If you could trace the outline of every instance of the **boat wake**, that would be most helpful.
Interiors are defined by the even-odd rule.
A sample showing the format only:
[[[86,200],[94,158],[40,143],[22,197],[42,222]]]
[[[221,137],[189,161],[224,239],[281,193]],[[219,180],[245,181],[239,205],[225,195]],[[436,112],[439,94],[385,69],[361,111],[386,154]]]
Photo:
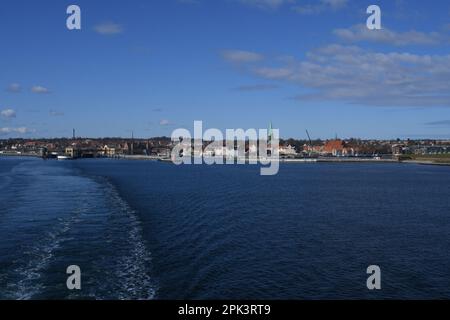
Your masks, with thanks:
[[[2,228],[5,232],[0,238],[6,245],[0,245],[0,288],[0,298],[11,299],[87,299],[151,299],[155,297],[156,288],[150,275],[151,267],[151,256],[143,236],[143,229],[138,215],[120,195],[112,183],[103,178],[95,178],[84,176],[65,163],[55,163],[51,171],[47,166],[34,163],[17,166],[7,188],[13,188],[16,201],[2,215]],[[69,291],[66,286],[66,268],[73,264],[81,267],[82,283],[82,290]]]

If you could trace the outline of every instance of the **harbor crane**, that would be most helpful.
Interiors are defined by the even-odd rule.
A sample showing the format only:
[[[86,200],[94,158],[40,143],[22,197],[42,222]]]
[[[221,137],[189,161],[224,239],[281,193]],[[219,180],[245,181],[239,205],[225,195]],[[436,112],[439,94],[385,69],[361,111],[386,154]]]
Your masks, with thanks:
[[[308,130],[306,130],[306,132],[309,142],[310,149],[309,152],[309,156],[313,155],[312,154],[313,149],[311,137],[310,136]]]

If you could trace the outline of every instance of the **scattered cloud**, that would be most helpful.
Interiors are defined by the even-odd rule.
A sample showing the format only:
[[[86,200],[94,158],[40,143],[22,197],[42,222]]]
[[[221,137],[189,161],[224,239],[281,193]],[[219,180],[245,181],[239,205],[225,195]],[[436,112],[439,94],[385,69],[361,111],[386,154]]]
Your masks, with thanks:
[[[244,85],[233,88],[233,90],[238,91],[244,91],[242,92],[249,91],[265,91],[270,90],[277,89],[279,86],[271,84],[257,84],[255,85]]]
[[[325,11],[336,11],[346,6],[349,0],[320,0],[313,3],[307,4],[298,4],[293,6],[292,9],[296,12],[300,14],[307,15],[317,14],[321,13]]]
[[[242,63],[257,62],[262,60],[265,58],[261,55],[253,52],[241,50],[226,50],[222,52],[222,57],[226,60],[233,63]]]
[[[59,116],[64,116],[64,113],[62,112],[51,109],[50,108],[49,114],[52,116],[58,117]]]
[[[450,106],[450,55],[439,55],[415,54],[404,52],[376,52],[355,46],[347,46],[334,44],[309,52],[304,59],[297,59],[266,61],[257,64],[249,63],[243,66],[247,71],[264,79],[275,81],[297,83],[304,93],[294,98],[305,101],[335,101],[352,104],[371,106],[391,106],[428,107],[435,106],[446,107]]]
[[[41,86],[33,86],[31,89],[32,92],[38,94],[46,94],[50,93],[50,90],[48,88]]]
[[[336,11],[342,8],[346,7],[349,0],[236,0],[242,4],[266,10],[274,10],[278,9],[282,7],[287,7],[296,12],[300,14],[306,15],[317,14],[328,11]]]
[[[14,118],[16,117],[16,113],[15,110],[11,109],[5,109],[0,112],[1,117],[8,119]]]
[[[21,88],[20,84],[16,83],[12,83],[7,87],[6,91],[12,93],[17,93],[21,92]]]
[[[295,1],[293,0],[239,0],[240,3],[247,5],[257,7],[263,9],[275,9],[287,3],[292,3]]]
[[[21,134],[26,134],[31,133],[36,131],[25,127],[19,127],[15,128],[3,127],[4,128],[0,128],[0,135],[6,135],[14,133]]]
[[[254,69],[255,74],[267,79],[272,79],[272,80],[289,78],[293,73],[292,69],[288,67],[261,67]]]
[[[107,22],[99,24],[95,26],[94,27],[94,31],[102,35],[114,35],[123,33],[123,27],[119,24],[118,24],[111,22]]]
[[[445,127],[450,126],[450,120],[442,120],[438,121],[435,121],[426,123],[426,125],[433,126]]]
[[[169,120],[165,119],[161,120],[160,120],[159,124],[162,126],[167,126],[171,125],[171,122]]]
[[[335,29],[333,32],[336,36],[342,40],[349,42],[372,42],[388,44],[397,46],[416,45],[435,45],[449,40],[449,38],[437,32],[432,32],[428,33],[416,31],[415,30],[404,32],[397,32],[384,28],[381,30],[368,30],[367,26],[360,24],[347,29]]]

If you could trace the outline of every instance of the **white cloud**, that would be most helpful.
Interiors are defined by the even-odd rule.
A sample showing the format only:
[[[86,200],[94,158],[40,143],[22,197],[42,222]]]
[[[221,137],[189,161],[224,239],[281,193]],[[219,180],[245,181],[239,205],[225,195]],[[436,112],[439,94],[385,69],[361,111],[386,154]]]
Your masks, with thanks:
[[[222,55],[224,59],[230,62],[237,63],[242,63],[255,62],[263,60],[265,58],[261,55],[253,52],[240,50],[227,50],[222,52]]]
[[[348,0],[321,0],[322,3],[329,6],[334,9],[340,8],[346,6],[348,2]]]
[[[445,37],[437,32],[426,33],[413,30],[405,32],[397,32],[384,28],[381,30],[368,30],[365,25],[356,25],[347,29],[336,29],[332,32],[339,38],[348,42],[358,42],[363,41],[389,44],[397,46],[416,45],[433,45],[438,44],[444,41],[448,41],[448,37]]]
[[[94,29],[98,34],[105,35],[113,35],[123,33],[123,28],[121,25],[114,23],[110,22],[106,22],[106,23],[99,24],[94,27]]]
[[[295,0],[237,0],[242,4],[268,10],[274,10],[284,6],[290,6],[291,9],[301,14],[315,14],[330,10],[337,10],[346,6],[349,0],[312,0],[307,3],[305,1]]]
[[[273,80],[280,79],[284,79],[291,76],[293,71],[289,68],[283,67],[276,68],[278,67],[262,67],[258,68],[254,68],[254,72],[258,75],[268,79],[275,79]]]
[[[165,119],[161,120],[160,120],[159,124],[162,126],[167,126],[171,124],[171,122],[169,120]]]
[[[8,118],[6,119],[14,118],[16,117],[16,113],[15,110],[11,109],[5,109],[0,112],[1,117]]]
[[[41,86],[33,86],[31,89],[32,92],[34,93],[41,94],[45,94],[50,93],[50,90],[48,88]]]
[[[21,134],[25,134],[34,132],[35,131],[26,127],[19,127],[15,128],[3,127],[4,128],[0,128],[0,135],[6,135],[14,133]]]
[[[306,15],[322,13],[322,12],[331,10],[335,11],[342,8],[346,6],[348,2],[348,0],[319,0],[314,3],[310,4],[301,4],[293,6],[293,10],[300,14],[304,14]]]
[[[330,45],[308,53],[303,60],[288,59],[288,60],[268,61],[266,66],[262,63],[245,65],[248,71],[265,79],[296,83],[305,93],[298,95],[295,99],[314,101],[338,101],[352,104],[372,106],[450,106],[450,55],[422,55],[403,52],[375,52],[355,46]]]
[[[20,84],[16,83],[11,83],[7,88],[6,90],[9,92],[14,93],[16,93],[21,92],[21,88]]]

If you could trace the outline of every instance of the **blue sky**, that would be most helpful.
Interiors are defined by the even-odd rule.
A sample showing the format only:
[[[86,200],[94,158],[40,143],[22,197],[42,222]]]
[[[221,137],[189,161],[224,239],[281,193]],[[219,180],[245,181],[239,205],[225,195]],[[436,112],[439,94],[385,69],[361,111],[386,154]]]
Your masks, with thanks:
[[[87,137],[130,136],[132,131],[139,137],[169,135],[176,127],[192,128],[194,120],[204,120],[204,127],[224,128],[266,128],[271,120],[283,137],[305,138],[305,129],[309,130],[314,138],[342,137],[381,138],[450,138],[450,2],[443,0],[424,1],[300,0],[222,0],[74,1],[48,0],[44,1],[4,0],[0,5],[0,138],[17,137],[54,137],[71,136],[74,127],[79,135]],[[382,31],[370,31],[365,28],[366,8],[371,4],[378,4],[382,11]],[[82,30],[69,31],[66,27],[66,7],[71,4],[80,5],[82,14]]]

